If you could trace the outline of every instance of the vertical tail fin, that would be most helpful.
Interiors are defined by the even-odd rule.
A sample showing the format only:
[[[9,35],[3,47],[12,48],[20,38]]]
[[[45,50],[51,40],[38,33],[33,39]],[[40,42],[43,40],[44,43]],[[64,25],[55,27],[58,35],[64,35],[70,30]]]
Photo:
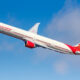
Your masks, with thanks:
[[[80,43],[74,46],[75,47],[79,50],[80,50]]]
[[[75,52],[77,55],[80,55],[80,43],[74,46]]]
[[[36,23],[29,31],[33,33],[37,34],[39,25],[40,25],[40,23]]]

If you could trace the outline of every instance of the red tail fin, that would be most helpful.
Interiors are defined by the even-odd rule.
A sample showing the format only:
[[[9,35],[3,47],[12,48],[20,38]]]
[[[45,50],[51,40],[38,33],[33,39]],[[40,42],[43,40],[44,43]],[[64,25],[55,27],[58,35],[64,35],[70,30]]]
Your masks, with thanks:
[[[80,51],[80,42],[78,45],[74,46],[76,49]]]
[[[74,45],[75,51],[75,53],[78,55],[80,55],[80,44],[79,44],[75,46]]]

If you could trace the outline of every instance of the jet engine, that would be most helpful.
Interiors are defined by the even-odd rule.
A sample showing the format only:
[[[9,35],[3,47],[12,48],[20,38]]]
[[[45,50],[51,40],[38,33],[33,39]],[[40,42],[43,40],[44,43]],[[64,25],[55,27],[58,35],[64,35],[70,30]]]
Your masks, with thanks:
[[[25,47],[31,48],[35,48],[35,44],[33,42],[27,41],[25,43]]]

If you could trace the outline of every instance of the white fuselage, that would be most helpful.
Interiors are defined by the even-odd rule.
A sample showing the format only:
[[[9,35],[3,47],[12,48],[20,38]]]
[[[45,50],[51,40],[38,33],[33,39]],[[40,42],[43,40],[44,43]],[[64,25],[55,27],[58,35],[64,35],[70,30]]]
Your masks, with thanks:
[[[33,33],[28,31],[24,30],[14,27],[12,27],[12,26],[1,23],[0,24],[0,32],[8,35],[25,41],[30,41],[36,44],[37,45],[41,46],[42,47],[50,49],[61,52],[62,53],[69,53],[73,54],[72,50],[67,46],[63,43],[62,42],[58,42],[58,41],[47,38]]]

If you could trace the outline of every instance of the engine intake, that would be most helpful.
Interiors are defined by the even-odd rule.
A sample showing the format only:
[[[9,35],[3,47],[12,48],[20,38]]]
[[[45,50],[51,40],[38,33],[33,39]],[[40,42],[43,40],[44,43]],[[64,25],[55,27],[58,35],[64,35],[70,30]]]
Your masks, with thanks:
[[[33,42],[27,41],[25,43],[25,47],[31,48],[35,48],[35,44]]]

